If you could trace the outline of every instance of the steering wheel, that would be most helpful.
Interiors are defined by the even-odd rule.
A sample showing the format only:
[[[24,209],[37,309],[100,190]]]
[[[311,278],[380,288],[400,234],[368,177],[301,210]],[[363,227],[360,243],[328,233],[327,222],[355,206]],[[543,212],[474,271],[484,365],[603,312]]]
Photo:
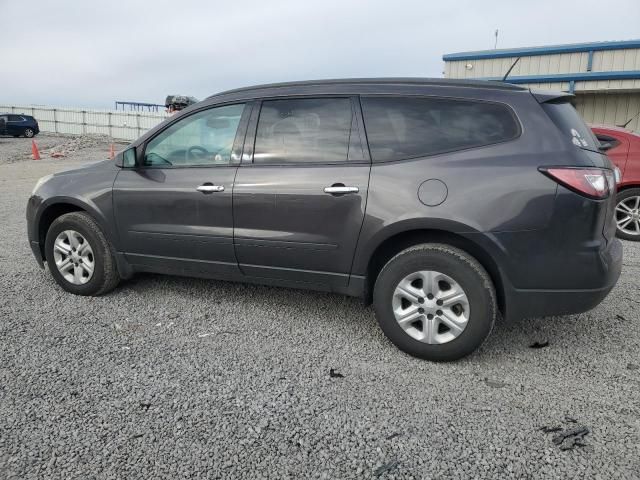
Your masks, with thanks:
[[[211,154],[204,148],[196,145],[197,146],[192,146],[188,148],[187,153],[187,159],[203,160],[204,159]]]

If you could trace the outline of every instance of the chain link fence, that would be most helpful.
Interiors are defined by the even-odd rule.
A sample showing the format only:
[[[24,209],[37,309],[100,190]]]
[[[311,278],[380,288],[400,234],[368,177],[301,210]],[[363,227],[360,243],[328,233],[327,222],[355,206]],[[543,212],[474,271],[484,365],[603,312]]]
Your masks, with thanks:
[[[37,119],[41,132],[47,132],[65,134],[100,134],[107,135],[116,139],[133,140],[163,121],[168,115],[163,112],[130,112],[106,110],[90,110],[61,107],[8,105],[0,104],[0,113],[19,114],[31,115]]]

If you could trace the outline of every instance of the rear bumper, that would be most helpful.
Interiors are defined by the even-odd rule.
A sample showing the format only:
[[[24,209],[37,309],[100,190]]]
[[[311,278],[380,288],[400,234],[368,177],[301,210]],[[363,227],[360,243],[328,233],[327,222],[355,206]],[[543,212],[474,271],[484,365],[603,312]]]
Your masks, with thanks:
[[[515,319],[520,318],[575,314],[590,310],[600,304],[613,288],[620,277],[622,266],[622,243],[617,239],[613,239],[605,250],[600,253],[600,260],[601,264],[593,267],[605,272],[600,277],[600,287],[587,289],[555,289],[551,290],[529,289],[518,289],[506,286],[506,294],[505,317]]]

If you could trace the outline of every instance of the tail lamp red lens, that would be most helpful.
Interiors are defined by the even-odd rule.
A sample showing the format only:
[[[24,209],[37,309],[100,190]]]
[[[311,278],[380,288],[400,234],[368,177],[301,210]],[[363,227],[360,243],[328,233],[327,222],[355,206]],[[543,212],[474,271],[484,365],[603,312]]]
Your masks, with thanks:
[[[540,169],[541,172],[565,187],[583,196],[594,199],[603,199],[608,197],[615,187],[615,180],[613,172],[607,169],[592,168],[560,167],[546,167]]]

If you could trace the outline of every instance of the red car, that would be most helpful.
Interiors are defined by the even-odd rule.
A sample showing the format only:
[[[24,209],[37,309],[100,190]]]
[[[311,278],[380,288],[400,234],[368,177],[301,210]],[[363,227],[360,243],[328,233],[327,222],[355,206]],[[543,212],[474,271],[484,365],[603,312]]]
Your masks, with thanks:
[[[592,129],[602,146],[601,148],[606,151],[611,160],[619,169],[621,173],[621,179],[618,185],[616,212],[617,237],[629,240],[640,241],[640,135],[624,128],[600,125],[593,125]]]

